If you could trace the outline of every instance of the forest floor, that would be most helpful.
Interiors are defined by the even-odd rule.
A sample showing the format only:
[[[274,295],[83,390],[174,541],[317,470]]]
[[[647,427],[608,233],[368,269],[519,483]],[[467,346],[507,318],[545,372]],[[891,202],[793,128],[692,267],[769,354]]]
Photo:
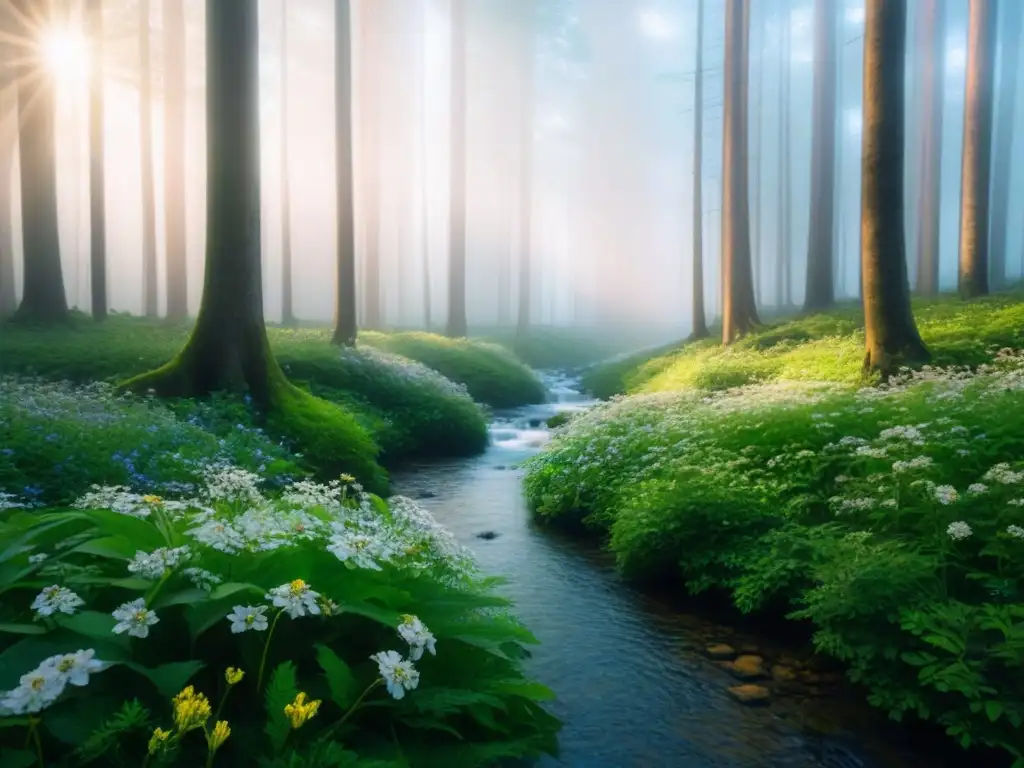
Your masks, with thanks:
[[[710,341],[679,344],[590,370],[584,379],[598,395],[630,394],[568,420],[544,451],[527,464],[526,492],[538,518],[605,539],[625,575],[675,584],[681,592],[719,594],[745,613],[787,617],[810,628],[818,652],[838,659],[873,703],[896,717],[918,717],[937,723],[964,746],[984,745],[1023,761],[1019,730],[1024,720],[1024,411],[1024,297],[1016,293],[967,303],[947,298],[915,305],[918,326],[934,357],[933,364],[879,384],[861,379],[863,336],[856,308],[770,324],[727,350]]]

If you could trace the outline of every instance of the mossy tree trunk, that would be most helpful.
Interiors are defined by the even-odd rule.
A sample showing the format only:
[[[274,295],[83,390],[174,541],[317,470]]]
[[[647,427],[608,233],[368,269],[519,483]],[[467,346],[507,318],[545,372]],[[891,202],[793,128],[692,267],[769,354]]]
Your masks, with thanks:
[[[449,234],[448,297],[448,315],[445,333],[450,337],[465,337],[467,332],[466,293],[466,159],[465,134],[466,112],[466,0],[451,0],[450,43],[451,55],[450,126],[450,191]]]
[[[352,33],[350,0],[335,0],[335,57],[334,74],[335,78],[336,158],[337,279],[336,292],[336,319],[332,343],[348,346],[355,346],[357,331],[355,264],[355,240],[352,119]]]
[[[186,37],[184,7],[181,2],[163,2],[164,78],[164,185],[166,285],[166,315],[169,320],[179,321],[188,316],[186,193]]]
[[[702,186],[703,164],[703,53],[704,36],[703,31],[704,22],[705,0],[697,0],[695,68],[694,75],[694,117],[692,231],[693,243],[692,268],[692,304],[691,337],[695,339],[706,338],[709,334],[706,319],[704,296],[703,255],[703,205]]]
[[[750,235],[747,137],[748,45],[750,0],[726,0],[725,57],[723,120],[722,204],[722,228],[723,344],[730,344],[751,330],[759,323],[753,289]]]
[[[10,316],[17,308],[14,265],[14,249],[12,203],[14,154],[17,148],[17,111],[15,104],[17,98],[12,69],[8,60],[12,49],[0,39],[0,319]],[[5,21],[4,11],[0,8],[0,21]]]
[[[536,25],[536,0],[519,0],[521,15],[521,34],[519,75],[520,79],[519,150],[519,261],[517,335],[520,339],[525,338],[529,332],[531,307],[533,210],[534,117],[534,41]]]
[[[105,320],[108,313],[106,262],[106,211],[105,178],[104,33],[103,2],[95,2],[88,5],[88,26],[92,47],[90,65],[90,95],[88,111],[90,164],[89,169],[90,203],[90,262],[91,308],[92,317],[97,321]]]
[[[55,116],[56,108],[55,85],[43,62],[36,57],[30,57],[15,72],[18,82],[18,132],[22,210],[23,256],[23,289],[21,302],[12,319],[18,322],[50,324],[69,321],[69,314],[62,273],[58,222],[55,144]],[[26,0],[19,0],[15,6],[21,20],[38,19],[37,7]],[[28,36],[34,33],[28,28],[17,29],[18,36]]]
[[[935,296],[939,290],[942,147],[944,101],[945,39],[944,0],[922,0],[922,33],[925,49],[922,71],[924,130],[921,149],[921,206],[917,247],[916,291],[923,296]]]
[[[283,325],[292,327],[295,323],[293,300],[292,247],[291,236],[291,198],[290,175],[289,137],[288,37],[288,0],[282,0],[281,7],[280,49],[281,65],[280,85],[281,113],[280,150],[280,184],[282,225],[281,276],[282,303],[281,316]]]
[[[1007,281],[1007,254],[1010,193],[1013,163],[1014,124],[1017,90],[1017,80],[1020,58],[1022,17],[1024,17],[1024,3],[1012,0],[1002,4],[1005,18],[1002,30],[1003,40],[1000,50],[999,80],[1001,94],[998,118],[996,124],[993,168],[995,175],[992,186],[991,243],[991,261],[990,276],[993,289],[1003,288]]]
[[[158,294],[155,216],[155,198],[152,129],[152,69],[150,51],[150,0],[138,0],[139,28],[138,32],[139,52],[139,83],[141,188],[142,220],[143,296],[143,313],[148,317],[156,317],[158,313]]]
[[[257,5],[249,0],[206,0],[207,111],[207,230],[205,279],[201,304],[195,327],[185,347],[174,360],[159,369],[128,382],[125,386],[137,390],[151,389],[162,396],[197,396],[220,390],[248,392],[258,408],[270,409],[276,385],[285,380],[270,350],[263,318],[261,263],[260,174],[258,88]]]
[[[994,66],[996,5],[990,0],[969,0],[968,43],[962,160],[962,177],[960,223],[959,290],[962,297],[971,298],[989,293],[989,203],[991,171],[992,122],[994,88]]]
[[[804,309],[810,311],[824,310],[834,304],[833,233],[835,186],[835,150],[836,26],[836,0],[816,0],[814,23],[814,74],[812,122],[813,128],[811,170],[811,207],[810,211]]]
[[[919,335],[912,315],[905,254],[904,201],[904,80],[907,11],[905,0],[867,0],[864,45],[864,75],[862,157],[861,246],[862,288],[866,340],[865,371],[888,375],[905,363],[927,360],[928,353]]]

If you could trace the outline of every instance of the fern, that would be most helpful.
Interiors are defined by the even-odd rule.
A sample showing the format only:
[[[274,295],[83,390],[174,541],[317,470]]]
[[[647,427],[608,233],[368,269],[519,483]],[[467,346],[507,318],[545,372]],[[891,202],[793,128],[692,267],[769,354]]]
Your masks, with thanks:
[[[283,748],[291,728],[290,722],[284,712],[285,707],[293,701],[299,692],[297,685],[295,665],[290,661],[285,661],[276,667],[266,689],[266,704],[268,716],[265,731],[271,742],[272,750],[275,755],[279,754]]]
[[[151,717],[148,709],[135,699],[124,703],[119,711],[111,717],[86,740],[75,752],[80,765],[89,764],[104,756],[110,756],[115,763],[119,764],[120,741],[128,734],[139,732],[145,733],[150,729]]]

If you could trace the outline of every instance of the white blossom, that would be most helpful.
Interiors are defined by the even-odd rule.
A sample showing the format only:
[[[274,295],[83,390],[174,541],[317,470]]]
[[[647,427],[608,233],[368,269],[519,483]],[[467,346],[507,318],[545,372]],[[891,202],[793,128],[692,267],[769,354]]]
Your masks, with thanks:
[[[411,661],[418,661],[422,656],[425,649],[433,655],[436,655],[435,640],[434,636],[417,617],[410,615],[402,615],[398,629],[398,633],[401,638],[410,645],[410,657]]]
[[[267,606],[245,606],[235,605],[232,613],[227,615],[227,619],[232,622],[231,627],[231,633],[238,634],[249,630],[256,631],[265,631],[269,624],[266,614]]]
[[[40,616],[50,616],[57,612],[69,615],[74,614],[78,608],[85,604],[83,599],[69,589],[58,585],[53,585],[42,590],[33,601],[30,607]]]
[[[414,667],[411,661],[403,660],[402,656],[396,651],[387,651],[373,654],[370,658],[378,663],[379,673],[386,685],[388,692],[395,699],[402,699],[406,691],[415,689],[418,685],[419,679],[419,673]]]
[[[125,603],[112,612],[112,616],[119,621],[112,630],[114,634],[121,634],[127,632],[131,637],[146,638],[149,634],[149,628],[160,620],[152,610],[147,609],[143,598],[139,598],[133,601]]]
[[[970,537],[973,532],[970,525],[962,521],[957,521],[949,524],[946,531],[948,536],[954,540],[962,540]]]
[[[295,618],[304,616],[308,613],[316,615],[322,613],[316,599],[321,595],[314,591],[300,578],[288,583],[281,585],[270,590],[266,597],[276,607],[283,608],[290,618]]]

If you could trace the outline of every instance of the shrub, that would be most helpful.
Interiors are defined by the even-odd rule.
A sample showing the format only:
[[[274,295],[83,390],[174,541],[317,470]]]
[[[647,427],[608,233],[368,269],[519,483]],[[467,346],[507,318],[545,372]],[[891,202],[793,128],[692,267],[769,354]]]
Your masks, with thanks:
[[[1024,713],[1024,461],[1024,354],[1003,350],[992,363],[950,369],[926,368],[894,378],[886,386],[856,390],[834,383],[772,382],[706,394],[693,390],[642,395],[616,400],[575,418],[527,465],[526,490],[531,506],[540,519],[585,527],[607,538],[621,569],[632,576],[680,578],[688,591],[721,590],[744,612],[781,612],[812,625],[816,649],[844,661],[851,679],[866,686],[871,702],[898,718],[911,714],[939,723],[964,746],[984,743],[1023,761],[1019,733]]]
[[[492,765],[499,759],[554,753],[558,722],[539,705],[551,692],[523,676],[520,661],[533,637],[507,613],[508,605],[476,571],[471,558],[425,511],[406,499],[383,500],[363,493],[348,479],[324,485],[301,480],[273,498],[260,492],[258,476],[237,468],[210,470],[201,493],[190,499],[171,500],[114,487],[94,487],[70,509],[27,512],[9,508],[0,519],[0,676],[4,765],[138,765],[331,766],[355,765]]]

